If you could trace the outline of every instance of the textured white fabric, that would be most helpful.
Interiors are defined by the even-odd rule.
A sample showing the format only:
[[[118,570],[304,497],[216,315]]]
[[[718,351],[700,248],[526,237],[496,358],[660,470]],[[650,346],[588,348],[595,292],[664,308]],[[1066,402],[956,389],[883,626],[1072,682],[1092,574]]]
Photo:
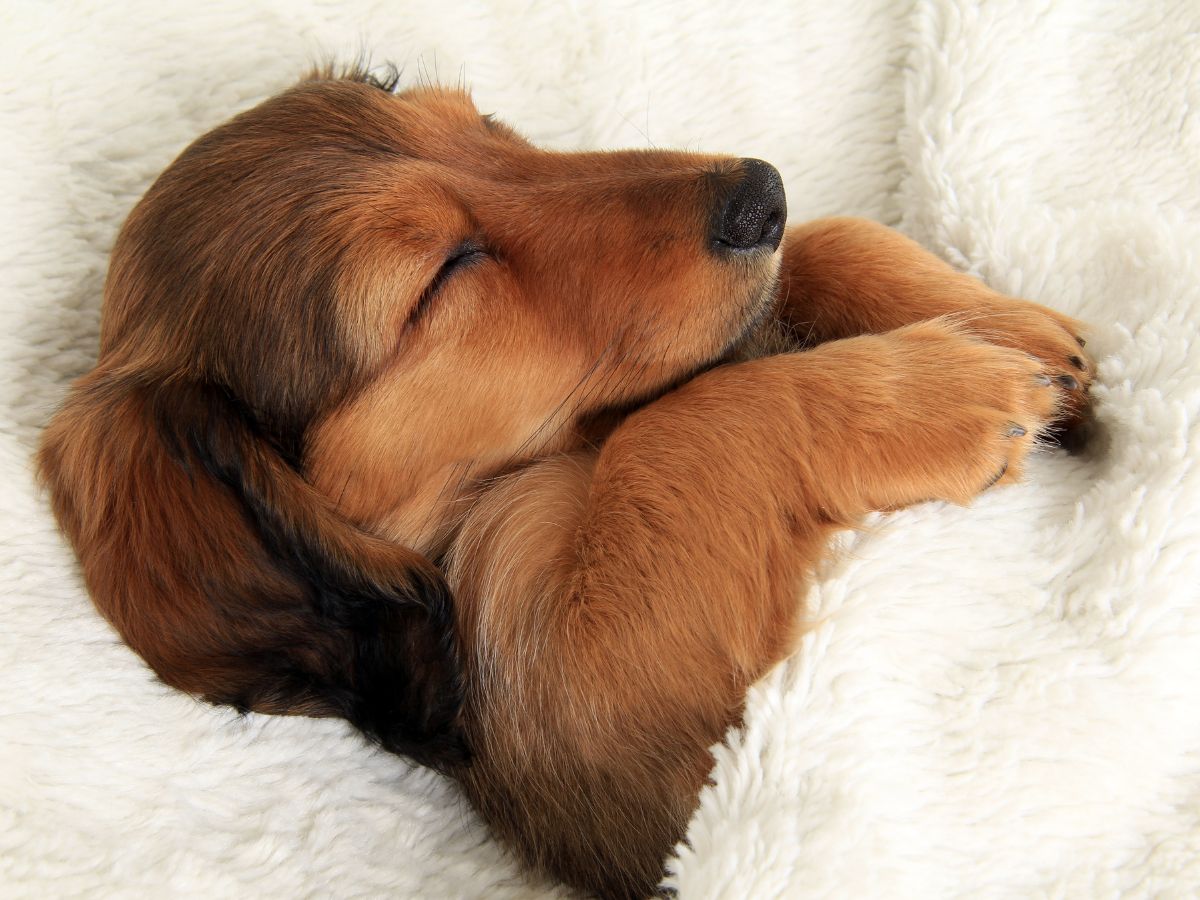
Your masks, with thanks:
[[[987,282],[1089,318],[1102,375],[1096,391],[1107,438],[1086,458],[1046,455],[1033,461],[1026,484],[986,494],[970,510],[932,504],[877,520],[845,541],[809,594],[813,627],[795,657],[752,691],[746,729],[717,751],[717,768],[674,867],[682,897],[1190,894],[1200,883],[1200,476],[1200,354],[1194,310],[1200,297],[1200,8],[1193,2],[966,3],[855,1],[547,3],[243,2],[8,4],[0,12],[0,842],[0,896],[274,896],[517,897],[557,895],[524,883],[447,782],[371,750],[339,722],[233,716],[163,688],[93,611],[31,474],[30,452],[67,383],[94,361],[105,259],[122,218],[156,173],[197,134],[288,84],[311,60],[365,50],[405,65],[407,78],[467,79],[481,105],[552,147],[679,145],[767,158],[784,172],[793,221],[837,211],[888,220]]]

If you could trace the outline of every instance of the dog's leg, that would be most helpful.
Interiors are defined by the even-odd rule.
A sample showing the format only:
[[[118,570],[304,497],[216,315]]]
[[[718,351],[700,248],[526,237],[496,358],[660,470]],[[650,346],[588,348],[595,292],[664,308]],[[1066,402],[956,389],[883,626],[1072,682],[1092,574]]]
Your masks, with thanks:
[[[1081,339],[1082,323],[1044,306],[999,294],[977,280],[959,272],[900,233],[865,219],[829,217],[786,229],[780,287],[779,315],[797,341],[805,346],[866,333],[879,333],[936,317],[950,316],[992,343],[1020,349],[1041,359],[1065,391],[1058,419],[1059,430],[1079,425],[1088,412],[1088,390],[1094,371]]]
[[[706,750],[737,720],[747,685],[789,651],[798,627],[797,585],[823,552],[829,534],[869,512],[938,497],[964,503],[989,485],[1018,471],[1025,452],[1055,407],[1058,388],[1030,356],[985,342],[942,320],[716,369],[697,378],[625,420],[596,455],[559,457],[502,480],[475,504],[456,547],[448,575],[456,596],[470,672],[466,722],[477,756],[462,778],[469,794],[491,824],[530,864],[605,896],[646,896],[659,876],[662,859],[682,833],[712,761]]]

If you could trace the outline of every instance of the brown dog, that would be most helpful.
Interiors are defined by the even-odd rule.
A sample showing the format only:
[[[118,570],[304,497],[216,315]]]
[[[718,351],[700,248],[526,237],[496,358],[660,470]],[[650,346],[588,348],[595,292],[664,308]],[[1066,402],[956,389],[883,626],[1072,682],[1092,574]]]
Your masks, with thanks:
[[[166,682],[219,703],[265,712],[344,716],[386,747],[451,772],[498,835],[532,867],[606,896],[645,896],[686,824],[712,761],[707,750],[738,720],[746,687],[790,651],[798,630],[800,585],[835,531],[869,513],[939,497],[963,504],[996,481],[1014,479],[1037,436],[1083,418],[1090,372],[1074,322],[1043,307],[998,295],[885,228],[858,220],[826,220],[787,230],[779,175],[762,161],[669,152],[555,153],[539,150],[450,90],[405,91],[355,74],[317,76],[200,138],[166,170],[130,215],[112,255],[97,368],[79,381],[45,435],[40,467],[98,607]],[[784,339],[792,351],[762,356],[761,342]]]

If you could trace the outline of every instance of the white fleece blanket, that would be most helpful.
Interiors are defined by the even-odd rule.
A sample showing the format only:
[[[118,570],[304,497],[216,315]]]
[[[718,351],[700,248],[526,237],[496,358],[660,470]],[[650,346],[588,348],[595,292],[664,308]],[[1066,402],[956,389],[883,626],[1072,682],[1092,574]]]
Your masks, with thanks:
[[[68,382],[94,361],[105,258],[123,217],[157,172],[198,133],[288,84],[312,58],[366,49],[419,75],[471,82],[480,104],[556,148],[655,144],[721,150],[773,160],[786,176],[792,220],[849,212],[887,220],[985,281],[1089,319],[1103,439],[1083,458],[1050,453],[1033,460],[1025,484],[988,493],[967,510],[934,503],[879,519],[845,540],[807,596],[813,626],[795,656],[751,692],[746,728],[723,748],[670,878],[684,898],[1190,895],[1200,887],[1200,522],[1200,8],[1193,0],[994,3],[783,0],[774,4],[435,2],[191,2],[176,9],[159,2],[6,5],[0,12],[0,793],[0,896],[517,898],[562,893],[524,882],[446,781],[370,749],[341,722],[246,717],[207,707],[161,686],[93,611],[31,474],[30,452]]]

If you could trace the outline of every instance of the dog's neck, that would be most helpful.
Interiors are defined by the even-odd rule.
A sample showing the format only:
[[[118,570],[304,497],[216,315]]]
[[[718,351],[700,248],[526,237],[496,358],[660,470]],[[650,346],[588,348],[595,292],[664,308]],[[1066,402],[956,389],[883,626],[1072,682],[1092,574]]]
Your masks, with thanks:
[[[412,431],[425,437],[415,446],[392,446],[390,454],[357,454],[357,448],[393,438],[386,428],[381,436],[370,430],[381,423],[379,416],[364,416],[355,426],[335,428],[318,434],[316,455],[305,475],[327,496],[342,514],[366,530],[436,559],[448,549],[462,522],[477,498],[498,479],[553,455],[577,451],[598,452],[613,431],[631,414],[678,385],[672,382],[638,399],[589,411],[571,410],[567,404],[547,404],[554,412],[526,419],[523,425],[516,416],[508,420],[506,440],[489,445],[482,442],[481,432],[495,439],[499,427],[477,433],[467,428],[461,433],[448,431],[436,420]],[[742,339],[723,359],[700,369],[730,361],[750,359],[794,349],[796,344],[781,334],[772,319]]]
[[[435,559],[447,551],[471,505],[498,479],[549,456],[586,446],[592,437],[582,435],[576,427],[544,428],[544,433],[520,446],[507,446],[473,454],[458,452],[437,453],[428,445],[419,454],[396,451],[397,465],[378,471],[345,470],[326,464],[313,467],[306,475],[312,483],[328,497],[340,513],[365,530]]]

